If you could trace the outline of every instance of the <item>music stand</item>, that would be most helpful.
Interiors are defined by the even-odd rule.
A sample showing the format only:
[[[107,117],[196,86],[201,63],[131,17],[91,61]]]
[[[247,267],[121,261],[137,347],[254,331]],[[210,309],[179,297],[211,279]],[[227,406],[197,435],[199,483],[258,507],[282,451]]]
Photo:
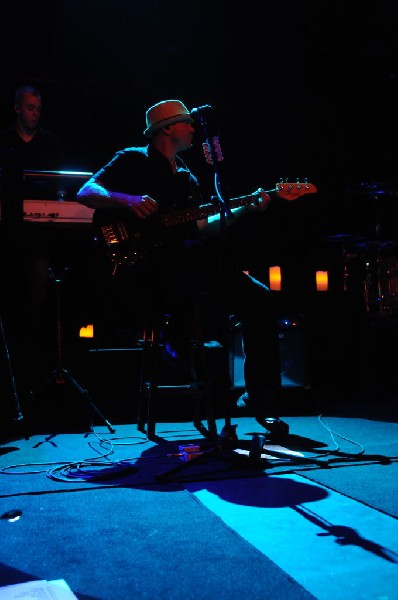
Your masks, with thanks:
[[[61,323],[61,312],[60,289],[65,273],[70,269],[66,267],[59,278],[55,277],[52,268],[48,269],[49,276],[54,283],[56,291],[57,323],[57,366],[52,372],[50,376],[39,388],[36,392],[31,391],[31,395],[33,399],[53,383],[60,384],[70,383],[79,393],[83,397],[87,407],[93,409],[101,419],[111,433],[116,431],[98,408],[92,401],[87,389],[83,388],[78,382],[63,366]],[[90,428],[93,429],[93,424],[89,416],[90,424]]]

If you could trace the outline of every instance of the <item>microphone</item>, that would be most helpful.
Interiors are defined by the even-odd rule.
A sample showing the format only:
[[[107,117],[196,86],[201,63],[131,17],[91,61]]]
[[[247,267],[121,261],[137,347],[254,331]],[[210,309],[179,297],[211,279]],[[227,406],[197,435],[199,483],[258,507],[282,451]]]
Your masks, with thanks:
[[[199,117],[205,113],[210,111],[214,111],[214,108],[210,105],[204,105],[194,108],[192,108],[190,112],[193,117],[195,118]]]
[[[214,162],[220,162],[224,160],[218,135],[214,108],[210,105],[204,105],[192,109],[190,111],[193,118],[198,120],[204,131],[206,140],[202,145],[203,150],[206,162],[209,164],[214,164]]]

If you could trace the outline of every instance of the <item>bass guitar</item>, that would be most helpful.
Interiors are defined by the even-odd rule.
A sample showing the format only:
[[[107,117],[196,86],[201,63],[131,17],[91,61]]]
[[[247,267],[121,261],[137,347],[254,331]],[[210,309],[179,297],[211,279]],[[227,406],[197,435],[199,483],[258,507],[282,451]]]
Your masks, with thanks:
[[[131,212],[124,208],[104,209],[96,209],[93,216],[93,224],[96,239],[105,244],[111,259],[115,266],[123,264],[133,265],[143,258],[153,249],[163,244],[162,234],[170,228],[182,224],[200,220],[220,213],[220,205],[216,202],[212,202],[197,207],[185,209],[163,214],[157,214],[143,220],[138,218]],[[279,197],[288,201],[292,201],[304,195],[317,192],[316,187],[310,183],[285,183],[278,183],[274,189],[265,191],[269,194],[275,194]],[[244,206],[255,205],[261,199],[261,189],[251,194],[230,199],[228,203],[230,210]]]

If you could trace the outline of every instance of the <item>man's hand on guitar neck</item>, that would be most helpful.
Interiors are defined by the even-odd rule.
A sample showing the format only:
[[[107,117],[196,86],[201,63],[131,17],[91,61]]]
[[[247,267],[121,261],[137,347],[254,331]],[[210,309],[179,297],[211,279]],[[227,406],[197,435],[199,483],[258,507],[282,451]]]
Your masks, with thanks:
[[[237,208],[233,208],[232,211],[234,218],[241,216],[250,212],[261,212],[265,210],[268,206],[271,201],[271,198],[267,192],[264,189],[260,188],[252,194],[252,201],[250,201],[250,197],[247,197],[247,200],[244,205]]]
[[[225,223],[227,227],[233,224],[247,213],[254,212],[261,212],[265,210],[271,201],[271,197],[260,187],[255,193],[243,197],[230,199],[230,204],[231,216],[228,215]],[[218,213],[197,222],[202,238],[212,237],[220,232],[220,214]]]
[[[264,189],[260,188],[252,195],[254,196],[253,203],[248,204],[248,209],[251,211],[264,211],[268,206],[271,201],[271,198],[267,192]]]

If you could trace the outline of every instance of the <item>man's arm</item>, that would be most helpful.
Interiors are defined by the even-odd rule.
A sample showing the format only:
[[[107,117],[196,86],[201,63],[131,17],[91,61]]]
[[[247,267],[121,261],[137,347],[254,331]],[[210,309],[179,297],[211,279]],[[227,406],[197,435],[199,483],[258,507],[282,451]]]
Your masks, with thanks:
[[[271,201],[271,197],[263,190],[259,188],[260,197],[246,206],[242,206],[231,210],[232,216],[226,216],[226,226],[236,223],[236,221],[250,213],[265,211]],[[202,220],[198,221],[198,227],[202,238],[211,237],[218,234],[220,230],[220,214],[215,215]]]
[[[138,196],[110,190],[107,188],[98,180],[91,178],[84,184],[77,194],[77,201],[82,204],[91,208],[96,209],[126,208],[135,214],[138,218],[145,218],[158,211],[158,205],[156,201],[147,195]]]

